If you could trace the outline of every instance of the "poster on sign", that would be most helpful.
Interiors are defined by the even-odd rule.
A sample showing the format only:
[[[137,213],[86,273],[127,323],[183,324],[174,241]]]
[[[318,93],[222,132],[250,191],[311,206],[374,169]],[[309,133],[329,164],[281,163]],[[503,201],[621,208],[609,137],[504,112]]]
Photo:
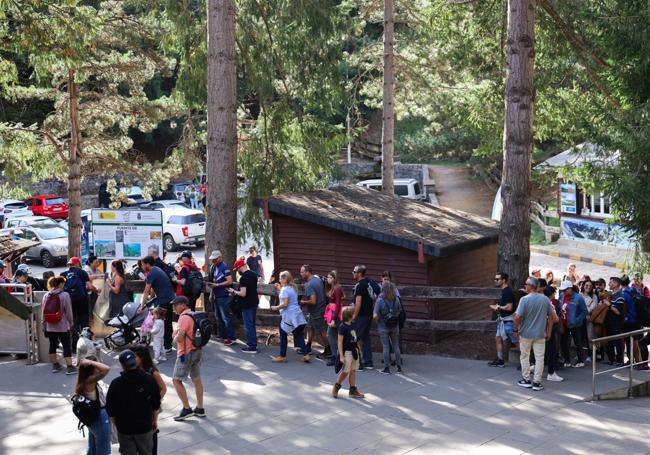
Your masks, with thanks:
[[[561,205],[561,212],[566,213],[577,213],[577,198],[576,191],[577,193],[576,185],[572,183],[563,183],[560,185]]]
[[[92,226],[94,253],[100,259],[111,260],[122,259],[133,260],[142,258],[151,246],[157,247],[159,251],[163,251],[162,239],[163,235],[162,220],[162,212],[155,210],[114,210],[92,209]]]

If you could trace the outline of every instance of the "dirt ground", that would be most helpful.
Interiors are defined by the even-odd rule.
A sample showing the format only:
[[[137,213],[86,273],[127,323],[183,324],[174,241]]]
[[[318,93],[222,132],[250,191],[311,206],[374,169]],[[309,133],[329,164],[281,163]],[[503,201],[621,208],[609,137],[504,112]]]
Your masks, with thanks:
[[[441,206],[463,211],[487,217],[491,216],[492,209],[495,193],[479,180],[472,177],[469,169],[462,167],[453,167],[430,165],[434,173],[436,195]]]

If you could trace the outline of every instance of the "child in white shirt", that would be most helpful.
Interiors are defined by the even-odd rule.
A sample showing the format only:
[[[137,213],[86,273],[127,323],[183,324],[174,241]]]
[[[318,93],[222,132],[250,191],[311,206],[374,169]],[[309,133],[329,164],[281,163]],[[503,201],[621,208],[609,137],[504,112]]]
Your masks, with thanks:
[[[164,333],[165,333],[164,322],[166,314],[166,309],[157,306],[152,312],[154,321],[153,326],[151,330],[153,350],[154,352],[154,362],[158,363],[166,360],[165,351],[163,347]]]

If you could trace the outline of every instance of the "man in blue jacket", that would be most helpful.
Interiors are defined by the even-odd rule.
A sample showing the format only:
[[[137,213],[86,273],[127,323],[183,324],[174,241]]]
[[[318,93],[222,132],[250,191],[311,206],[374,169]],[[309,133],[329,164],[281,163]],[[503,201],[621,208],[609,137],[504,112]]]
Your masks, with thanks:
[[[563,331],[561,341],[562,355],[564,359],[564,367],[571,367],[569,349],[572,338],[575,345],[577,354],[577,362],[573,367],[577,368],[584,367],[582,347],[582,325],[588,313],[585,301],[581,295],[574,290],[572,281],[566,280],[561,283],[559,290],[560,321]]]
[[[630,279],[627,275],[621,276],[621,283],[623,287],[623,295],[626,305],[626,310],[623,328],[623,332],[629,332],[641,329],[642,327],[638,320],[636,307],[636,303],[634,299],[634,294],[639,294],[638,290],[630,286]],[[640,349],[638,341],[643,335],[637,335],[633,337],[633,344],[631,347],[629,337],[625,337],[625,342],[628,359],[637,362],[641,361]]]

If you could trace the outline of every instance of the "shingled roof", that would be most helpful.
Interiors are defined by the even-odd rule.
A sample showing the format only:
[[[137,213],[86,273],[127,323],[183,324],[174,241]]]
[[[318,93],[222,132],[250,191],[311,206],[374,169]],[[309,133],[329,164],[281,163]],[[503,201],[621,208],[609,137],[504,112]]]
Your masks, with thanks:
[[[352,185],[343,185],[324,190],[302,193],[288,193],[271,197],[257,202],[261,208],[267,200],[269,212],[287,216],[330,228],[408,249],[418,251],[421,240],[424,254],[436,257],[442,257],[477,248],[487,244],[496,243],[498,239],[498,223],[489,219],[475,215],[383,193],[369,189]]]

